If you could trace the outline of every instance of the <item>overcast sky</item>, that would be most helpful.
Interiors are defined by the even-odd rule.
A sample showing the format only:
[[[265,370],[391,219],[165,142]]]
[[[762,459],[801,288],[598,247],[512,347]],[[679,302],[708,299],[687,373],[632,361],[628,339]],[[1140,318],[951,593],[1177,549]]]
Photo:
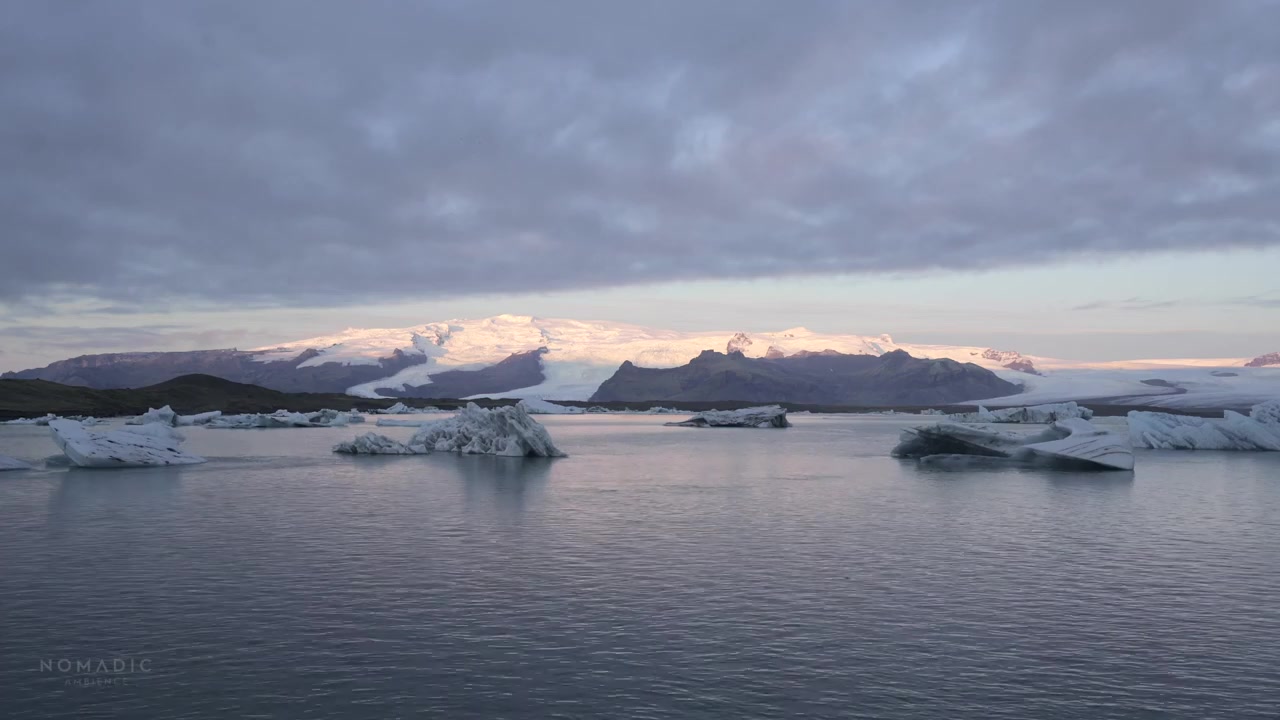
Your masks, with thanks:
[[[6,2],[0,39],[0,370],[87,352],[255,345],[353,326],[398,325],[501,312],[625,320],[665,326],[762,330],[801,325],[832,332],[894,333],[906,340],[988,343],[1059,356],[1251,355],[1280,348],[1280,3],[1271,0],[784,2],[769,0],[458,2]]]

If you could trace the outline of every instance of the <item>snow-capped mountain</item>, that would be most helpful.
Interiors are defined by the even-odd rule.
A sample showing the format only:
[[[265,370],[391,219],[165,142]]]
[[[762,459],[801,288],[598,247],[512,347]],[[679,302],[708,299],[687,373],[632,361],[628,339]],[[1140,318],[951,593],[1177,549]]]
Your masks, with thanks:
[[[870,336],[821,334],[800,326],[776,332],[751,333],[727,331],[681,332],[618,323],[503,315],[476,320],[456,320],[398,329],[350,329],[334,335],[310,338],[251,351],[262,361],[289,359],[311,349],[317,353],[300,367],[329,363],[375,364],[398,349],[407,355],[419,352],[426,362],[408,367],[389,377],[350,387],[350,393],[374,398],[381,389],[399,389],[430,384],[430,375],[449,369],[472,369],[491,365],[516,354],[547,348],[541,358],[545,379],[537,385],[505,391],[504,396],[555,399],[586,399],[626,361],[642,367],[668,368],[685,364],[705,350],[742,353],[747,357],[780,357],[806,351],[833,350],[840,353],[877,356],[898,349],[920,358],[948,358],[996,370],[1016,359],[1034,363],[1040,358],[1029,358],[1014,352],[995,352],[988,348],[898,343],[889,335]]]
[[[138,387],[196,371],[288,391],[342,390],[364,397],[393,395],[455,397],[459,394],[586,401],[625,361],[641,367],[668,368],[683,366],[704,351],[739,352],[749,358],[781,358],[804,352],[832,351],[854,355],[881,355],[899,349],[917,358],[948,359],[978,365],[1023,388],[1020,394],[997,398],[971,398],[994,406],[1090,399],[1174,407],[1243,407],[1280,396],[1280,367],[1261,358],[1159,359],[1090,363],[1074,362],[985,347],[903,343],[888,335],[871,336],[826,334],[799,327],[773,332],[717,331],[683,332],[611,322],[501,315],[482,319],[459,319],[401,328],[356,329],[254,349],[80,356],[37,369],[4,374],[16,378],[37,378],[93,387]]]

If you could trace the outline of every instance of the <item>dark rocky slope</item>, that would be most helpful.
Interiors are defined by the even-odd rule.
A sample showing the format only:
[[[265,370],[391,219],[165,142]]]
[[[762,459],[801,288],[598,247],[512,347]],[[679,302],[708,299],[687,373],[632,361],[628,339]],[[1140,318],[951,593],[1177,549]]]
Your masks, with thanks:
[[[405,368],[425,362],[426,356],[395,351],[375,365],[348,365],[332,362],[306,367],[298,366],[319,355],[318,350],[308,349],[292,359],[261,362],[254,360],[255,353],[230,349],[183,352],[145,352],[86,355],[52,363],[42,368],[4,373],[0,379],[40,379],[62,384],[100,389],[141,388],[189,374],[203,374],[286,392],[343,392],[349,387],[389,376]]]
[[[974,364],[944,359],[917,359],[900,350],[879,356],[842,354],[831,351],[817,353],[803,352],[780,358],[748,358],[739,353],[723,354],[706,350],[685,366],[664,369],[640,368],[627,361],[592,395],[592,402],[677,401],[710,401],[779,402],[830,405],[920,405],[943,404],[1018,393],[1021,388]]]

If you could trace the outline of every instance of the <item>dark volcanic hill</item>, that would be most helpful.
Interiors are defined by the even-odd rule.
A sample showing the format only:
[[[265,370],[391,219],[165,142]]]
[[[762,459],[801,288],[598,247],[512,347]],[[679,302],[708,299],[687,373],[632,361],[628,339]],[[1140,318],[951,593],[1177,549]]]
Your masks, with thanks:
[[[288,393],[341,393],[353,386],[389,377],[406,368],[425,363],[427,356],[396,350],[376,364],[346,364],[334,362],[302,366],[320,353],[309,348],[292,359],[263,362],[254,359],[261,354],[235,350],[217,350],[178,352],[148,352],[87,355],[56,362],[42,368],[4,373],[2,379],[46,380],[60,384],[100,389],[142,388],[185,375],[202,374]],[[430,374],[430,383],[396,390],[379,388],[381,395],[411,398],[456,398],[479,394],[498,393],[539,384],[545,379],[541,363],[546,347],[527,352],[517,353],[491,366],[469,370],[444,370]]]
[[[780,358],[748,358],[737,352],[726,354],[706,350],[685,366],[661,369],[641,368],[627,361],[591,396],[591,401],[724,401],[779,402],[836,405],[936,405],[1018,393],[1021,388],[974,364],[944,359],[919,359],[899,350],[881,356],[840,354],[829,350],[819,353],[803,352]]]
[[[1280,366],[1280,352],[1274,352],[1259,356],[1245,363],[1244,367],[1257,367]]]
[[[52,363],[42,368],[3,373],[2,379],[41,379],[61,384],[103,389],[146,387],[188,374],[205,374],[237,382],[247,383],[284,392],[343,392],[351,386],[386,377],[403,369],[427,361],[426,356],[404,353],[397,350],[374,365],[350,365],[333,362],[301,367],[303,363],[320,355],[312,348],[291,359],[261,362],[254,359],[259,354],[238,350],[225,349],[182,352],[144,352],[85,355]]]

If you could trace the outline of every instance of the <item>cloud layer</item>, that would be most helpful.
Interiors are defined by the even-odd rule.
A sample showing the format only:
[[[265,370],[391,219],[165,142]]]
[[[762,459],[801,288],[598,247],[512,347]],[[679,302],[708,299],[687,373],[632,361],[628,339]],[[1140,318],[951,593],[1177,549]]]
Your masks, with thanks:
[[[707,0],[700,2],[241,2],[19,3],[0,27],[0,251],[0,303],[57,293],[125,303],[177,298],[305,304],[355,299],[595,287],[665,280],[1037,264],[1070,255],[1280,245],[1280,3],[1186,0],[1086,4],[1029,1],[876,3]]]

